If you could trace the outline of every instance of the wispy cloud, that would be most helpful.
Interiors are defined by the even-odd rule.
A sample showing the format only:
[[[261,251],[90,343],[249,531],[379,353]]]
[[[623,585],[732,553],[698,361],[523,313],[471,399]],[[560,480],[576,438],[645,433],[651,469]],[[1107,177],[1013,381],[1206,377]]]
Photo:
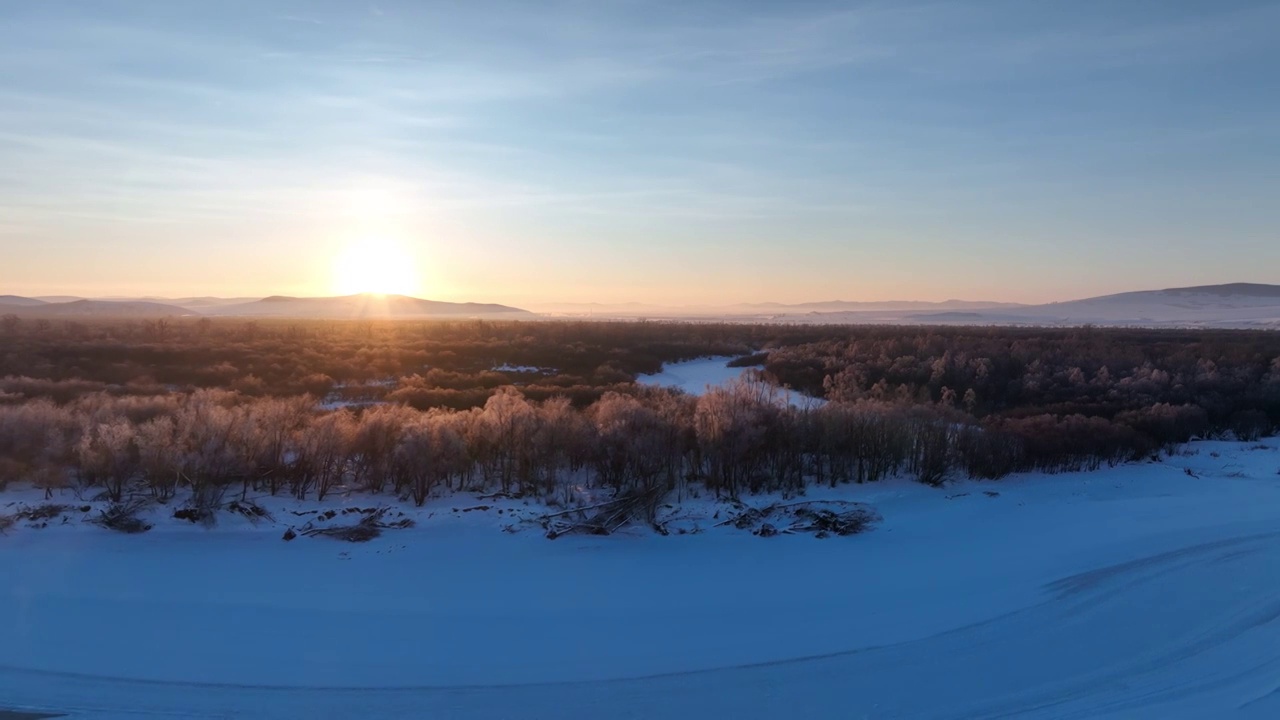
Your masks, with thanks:
[[[301,23],[315,25],[324,25],[325,23],[318,18],[301,16],[297,15],[286,14],[277,16],[279,20],[290,22]]]
[[[605,2],[442,4],[393,0],[353,4],[268,0],[239,7],[234,18],[220,5],[104,1],[100,4],[36,3],[0,10],[0,104],[0,206],[6,237],[59,235],[68,222],[168,233],[251,233],[255,223],[303,231],[350,222],[341,199],[367,184],[400,198],[397,216],[367,222],[489,228],[509,248],[525,232],[568,241],[641,234],[687,237],[692,226],[707,243],[725,243],[765,228],[798,228],[831,237],[879,223],[904,235],[929,235],[946,216],[1013,217],[998,198],[1019,197],[1038,207],[1060,207],[1068,198],[1146,182],[1173,226],[1187,189],[1152,169],[1179,160],[1189,173],[1215,155],[1234,159],[1219,192],[1247,196],[1239,186],[1257,179],[1280,107],[1273,93],[1257,91],[1259,67],[1277,59],[1272,32],[1280,17],[1276,3],[1142,7],[1105,3],[1053,7],[1010,0],[919,0],[865,3]]]

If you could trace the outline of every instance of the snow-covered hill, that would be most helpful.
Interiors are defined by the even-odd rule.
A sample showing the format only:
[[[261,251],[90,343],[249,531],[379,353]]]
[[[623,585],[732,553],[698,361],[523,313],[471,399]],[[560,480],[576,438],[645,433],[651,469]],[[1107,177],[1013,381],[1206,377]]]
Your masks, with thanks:
[[[687,498],[664,510],[690,532],[662,537],[642,528],[607,537],[568,536],[552,541],[520,527],[530,508],[520,500],[456,498],[405,509],[418,524],[358,545],[311,537],[282,542],[280,532],[320,506],[264,500],[278,522],[227,519],[211,530],[157,514],[153,531],[123,536],[73,521],[38,529],[17,525],[0,538],[0,707],[70,712],[72,718],[194,717],[735,718],[1275,718],[1280,709],[1280,440],[1257,443],[1201,442],[1161,461],[1058,476],[1023,475],[996,482],[959,482],[941,490],[899,481],[811,492],[870,503],[884,520],[868,534],[819,540],[810,535],[760,538],[721,523],[726,504]],[[41,501],[13,488],[0,494],[0,513],[18,499]],[[331,507],[368,502],[337,498]]]

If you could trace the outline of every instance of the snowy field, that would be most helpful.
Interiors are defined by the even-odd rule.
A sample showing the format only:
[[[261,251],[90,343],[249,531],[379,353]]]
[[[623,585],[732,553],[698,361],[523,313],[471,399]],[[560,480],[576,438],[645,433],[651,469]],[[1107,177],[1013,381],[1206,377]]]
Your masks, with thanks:
[[[284,527],[301,525],[319,505],[263,500],[275,523],[227,516],[212,530],[155,512],[150,533],[123,536],[71,518],[38,530],[19,523],[0,537],[0,709],[50,710],[78,718],[228,717],[305,718],[400,717],[427,718],[1276,718],[1280,707],[1280,441],[1258,443],[1201,442],[1161,461],[1059,476],[1023,475],[996,482],[959,482],[937,490],[903,480],[810,493],[871,503],[884,521],[865,535],[819,539],[806,535],[763,538],[717,523],[729,507],[705,498],[688,500],[666,511],[687,533],[662,537],[640,527],[609,537],[567,536],[551,541],[522,520],[536,511],[520,501],[458,498],[401,509],[418,523],[359,545],[310,536],[282,542]],[[40,497],[12,488],[0,495],[0,513]],[[325,506],[368,505],[368,499],[334,500]]]

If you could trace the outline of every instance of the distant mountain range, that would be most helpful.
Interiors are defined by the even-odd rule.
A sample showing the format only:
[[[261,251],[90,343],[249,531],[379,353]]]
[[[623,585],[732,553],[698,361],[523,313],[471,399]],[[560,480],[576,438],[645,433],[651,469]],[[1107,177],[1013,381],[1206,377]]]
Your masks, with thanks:
[[[185,316],[194,314],[181,307],[156,302],[140,301],[112,301],[79,299],[56,302],[12,296],[0,296],[0,314],[13,314],[23,317],[48,318],[81,318],[100,317],[123,318],[153,318]]]
[[[0,296],[0,313],[31,317],[111,317],[146,318],[202,316],[227,317],[336,318],[482,317],[531,318],[533,314],[521,309],[498,304],[465,302],[459,303],[426,300],[399,295],[362,294],[336,297],[300,297],[274,296],[262,299],[201,297],[176,299],[153,298],[133,299],[122,298],[100,299],[85,299],[65,296],[29,298],[10,295]]]
[[[46,304],[46,302],[39,299],[10,295],[0,295],[0,306],[33,307]]]
[[[1252,328],[1280,329],[1280,285],[1233,283],[1227,284],[1129,292],[1070,301],[1035,305],[1011,305],[973,308],[961,311],[954,308],[919,311],[818,312],[788,319],[792,321],[820,323],[872,323],[1002,325],[1076,325],[1089,324],[1113,326]]]
[[[313,318],[442,317],[533,316],[528,311],[499,304],[466,302],[458,303],[427,300],[400,295],[353,295],[336,297],[302,297],[274,296],[255,301],[229,304],[206,304],[200,308],[203,314],[213,316],[257,316]]]
[[[1121,326],[1257,328],[1280,329],[1280,285],[1233,283],[1124,293],[1040,305],[958,300],[939,302],[902,301],[856,302],[839,300],[790,304],[765,302],[715,306],[667,306],[632,303],[612,304],[590,303],[548,304],[534,307],[539,313],[500,304],[434,301],[398,295],[358,295],[331,297],[218,298],[214,297],[85,299],[65,296],[28,298],[10,295],[0,295],[0,313],[28,317],[167,317],[396,318],[469,317],[524,319],[567,317],[585,318],[718,320],[757,322],[855,324],[1016,325],[1064,326],[1088,324]]]
[[[683,315],[727,316],[746,315],[766,315],[822,312],[917,311],[965,310],[1026,307],[1020,304],[982,301],[950,300],[939,302],[913,301],[852,301],[834,300],[791,304],[772,302],[744,303],[725,305],[689,305],[681,306],[646,304],[636,302],[611,304],[601,303],[548,303],[533,306],[536,312],[551,315],[602,315],[616,317],[645,317]]]
[[[535,310],[558,316],[604,318],[671,318],[795,323],[953,325],[1080,325],[1085,324],[1133,326],[1268,328],[1280,329],[1280,285],[1235,283],[1131,292],[1041,305],[957,300],[938,302],[902,301],[869,302],[831,301],[792,304],[774,303],[754,303],[723,306],[662,306],[631,303],[615,305],[587,303],[534,306]]]

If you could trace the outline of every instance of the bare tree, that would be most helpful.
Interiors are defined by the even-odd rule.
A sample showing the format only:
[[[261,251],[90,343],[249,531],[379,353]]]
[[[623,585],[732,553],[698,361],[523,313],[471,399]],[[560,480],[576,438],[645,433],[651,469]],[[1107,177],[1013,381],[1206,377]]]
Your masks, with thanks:
[[[139,469],[154,497],[161,502],[166,502],[175,495],[183,470],[183,452],[178,440],[175,421],[172,417],[161,417],[147,421],[137,427],[135,441],[139,456]]]
[[[136,471],[136,448],[134,444],[134,427],[125,420],[118,420],[111,423],[98,423],[84,429],[76,446],[76,455],[81,476],[89,484],[101,484],[112,502],[122,501],[125,487]]]
[[[393,473],[396,478],[397,489],[407,488],[416,505],[423,505],[433,489],[451,475],[459,473],[467,461],[467,453],[463,439],[449,423],[436,414],[425,414],[406,426],[399,436],[393,457]]]
[[[299,499],[304,499],[314,487],[318,499],[322,499],[340,482],[352,450],[357,429],[357,422],[347,409],[321,415],[298,432],[296,466],[293,473],[292,494]]]

